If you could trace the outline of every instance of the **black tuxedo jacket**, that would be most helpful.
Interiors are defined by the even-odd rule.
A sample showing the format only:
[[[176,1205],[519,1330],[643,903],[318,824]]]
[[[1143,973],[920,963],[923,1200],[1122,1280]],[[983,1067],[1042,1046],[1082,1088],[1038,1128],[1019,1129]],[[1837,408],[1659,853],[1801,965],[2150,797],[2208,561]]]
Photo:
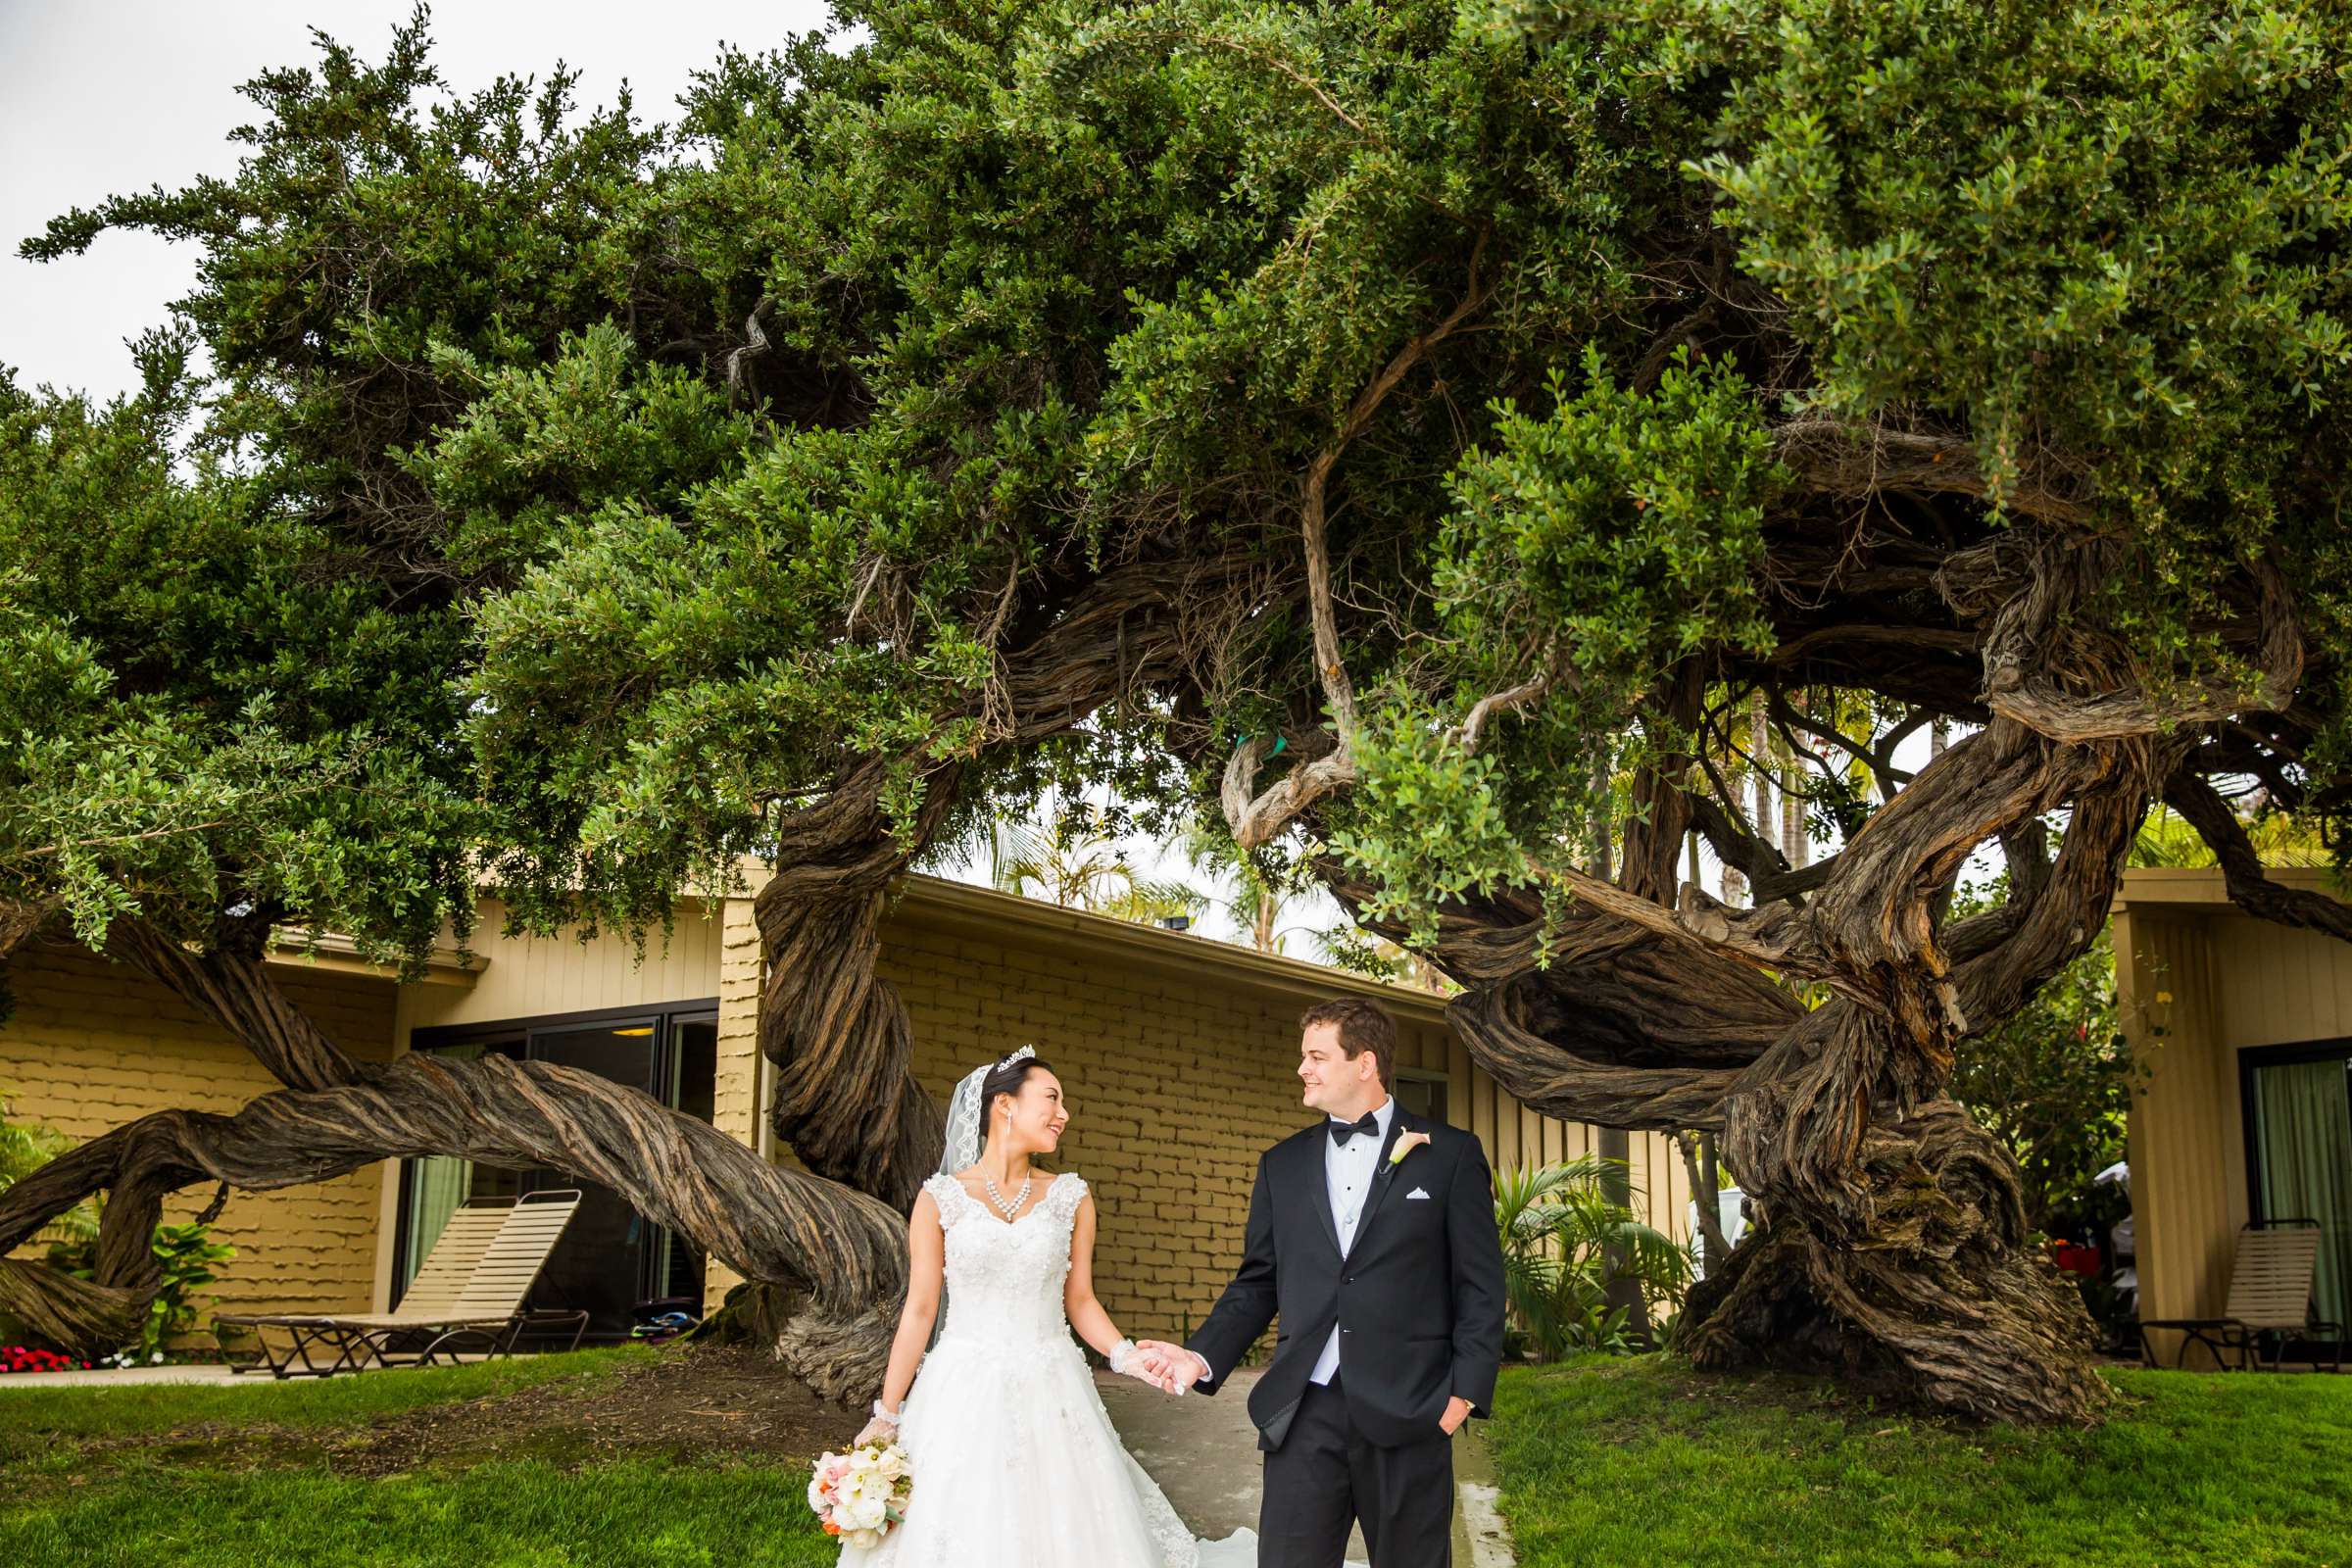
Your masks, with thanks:
[[[1488,1415],[1502,1350],[1504,1275],[1487,1160],[1474,1135],[1412,1115],[1397,1105],[1348,1253],[1343,1256],[1329,1201],[1325,1163],[1326,1120],[1264,1152],[1255,1174],[1242,1265],[1189,1346],[1211,1369],[1199,1388],[1212,1395],[1272,1320],[1281,1320],[1273,1360],[1248,1401],[1264,1450],[1280,1448],[1334,1324],[1343,1330],[1340,1382],[1354,1428],[1376,1446],[1393,1447],[1438,1440],[1447,1399],[1458,1395],[1481,1416]],[[1432,1141],[1391,1164],[1397,1138],[1406,1130],[1425,1133]]]

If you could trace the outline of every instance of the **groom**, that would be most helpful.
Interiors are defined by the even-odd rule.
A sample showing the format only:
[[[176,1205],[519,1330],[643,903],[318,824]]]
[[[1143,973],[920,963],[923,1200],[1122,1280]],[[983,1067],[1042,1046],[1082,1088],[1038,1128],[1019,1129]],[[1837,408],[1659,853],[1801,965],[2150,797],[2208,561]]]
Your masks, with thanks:
[[[1496,1381],[1503,1332],[1503,1271],[1487,1162],[1474,1135],[1404,1112],[1390,1095],[1396,1049],[1395,1023],[1368,1000],[1323,1002],[1303,1014],[1299,1071],[1305,1104],[1326,1118],[1264,1152],[1257,1167],[1240,1270],[1187,1348],[1151,1341],[1139,1348],[1211,1395],[1278,1314],[1275,1356],[1248,1399],[1265,1452],[1259,1568],[1340,1568],[1352,1525],[1360,1522],[1374,1568],[1444,1568],[1448,1563],[1453,1495],[1450,1439],[1470,1414],[1486,1415]]]

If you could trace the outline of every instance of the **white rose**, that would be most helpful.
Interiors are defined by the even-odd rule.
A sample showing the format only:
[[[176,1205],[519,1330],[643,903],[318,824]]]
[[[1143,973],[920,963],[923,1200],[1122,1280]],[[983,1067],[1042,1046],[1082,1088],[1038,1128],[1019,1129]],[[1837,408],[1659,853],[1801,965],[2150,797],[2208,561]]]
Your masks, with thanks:
[[[864,1531],[878,1529],[887,1522],[887,1498],[883,1494],[860,1491],[856,1495],[844,1498],[836,1509],[836,1521],[846,1529]]]

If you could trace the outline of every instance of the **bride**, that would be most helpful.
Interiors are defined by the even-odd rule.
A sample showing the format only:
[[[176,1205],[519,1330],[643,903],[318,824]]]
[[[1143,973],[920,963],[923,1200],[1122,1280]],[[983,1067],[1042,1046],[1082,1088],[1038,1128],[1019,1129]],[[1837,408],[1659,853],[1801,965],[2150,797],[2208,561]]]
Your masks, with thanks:
[[[1070,1117],[1058,1078],[1028,1048],[965,1077],[951,1102],[943,1170],[926,1182],[909,1219],[909,1284],[880,1397],[858,1443],[897,1439],[907,1454],[914,1483],[905,1522],[873,1548],[843,1546],[840,1568],[1249,1568],[1255,1560],[1255,1536],[1246,1529],[1221,1542],[1196,1542],[1155,1484],[1120,1446],[1071,1331],[1106,1356],[1113,1370],[1177,1393],[1173,1378],[1153,1375],[1097,1299],[1091,1283],[1097,1210],[1081,1177],[1034,1171],[1031,1156],[1053,1152]],[[926,1356],[945,1285],[950,1311]]]

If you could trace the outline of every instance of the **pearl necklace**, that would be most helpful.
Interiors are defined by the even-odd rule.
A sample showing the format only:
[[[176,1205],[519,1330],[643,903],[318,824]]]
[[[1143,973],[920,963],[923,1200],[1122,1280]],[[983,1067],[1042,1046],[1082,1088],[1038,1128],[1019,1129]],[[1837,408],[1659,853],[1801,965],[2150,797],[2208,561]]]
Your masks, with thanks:
[[[1030,1196],[1034,1180],[1034,1171],[1025,1177],[1015,1196],[1008,1201],[998,1188],[989,1174],[983,1170],[982,1179],[987,1198],[1008,1224],[1012,1221]]]

